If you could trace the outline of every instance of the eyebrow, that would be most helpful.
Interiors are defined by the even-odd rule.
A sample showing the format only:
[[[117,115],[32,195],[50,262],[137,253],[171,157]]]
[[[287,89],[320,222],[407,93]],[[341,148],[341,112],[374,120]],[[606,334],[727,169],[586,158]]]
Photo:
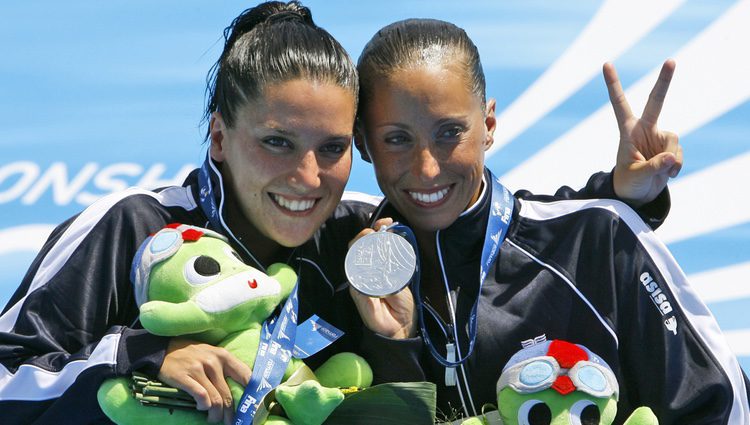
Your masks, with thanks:
[[[266,127],[273,131],[274,131],[282,135],[289,136],[298,136],[295,132],[282,128],[276,125],[266,125]]]
[[[406,130],[410,128],[410,126],[401,123],[391,122],[387,122],[389,123],[384,123],[378,126],[377,128],[381,128],[389,126],[396,127]]]
[[[437,127],[438,126],[448,123],[451,123],[456,121],[460,121],[464,123],[470,122],[468,116],[462,115],[461,116],[457,116],[444,118],[439,119],[436,123]]]
[[[271,130],[281,135],[292,138],[297,138],[298,136],[297,132],[292,131],[279,127],[275,125],[267,125],[266,127]],[[338,140],[340,139],[345,140],[349,140],[353,139],[353,132],[343,134],[335,134],[328,137],[324,140]]]
[[[326,139],[332,141],[339,140],[351,142],[354,136],[352,132],[349,134],[343,135],[345,134],[338,135],[334,135]]]
[[[443,118],[439,119],[433,126],[441,126],[447,123],[452,123],[458,121],[464,124],[470,122],[468,116],[462,115],[456,116]],[[388,122],[380,125],[376,128],[381,128],[390,126],[399,128],[400,129],[407,130],[411,128],[410,126],[397,122]]]

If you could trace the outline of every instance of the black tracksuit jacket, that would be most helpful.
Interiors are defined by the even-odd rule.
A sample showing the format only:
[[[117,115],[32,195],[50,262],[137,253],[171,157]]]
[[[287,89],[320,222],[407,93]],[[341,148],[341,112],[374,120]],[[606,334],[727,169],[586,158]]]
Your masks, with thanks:
[[[396,341],[368,332],[364,333],[362,351],[370,362],[379,381],[431,381],[438,384],[438,408],[445,416],[478,415],[485,403],[497,404],[496,383],[504,366],[524,341],[543,338],[564,340],[584,345],[599,355],[612,367],[621,387],[616,423],[621,423],[638,406],[650,406],[663,424],[750,424],[746,378],[709,311],[686,282],[684,274],[664,245],[634,211],[617,200],[558,200],[518,192],[511,224],[498,256],[482,286],[478,304],[478,328],[474,352],[457,371],[458,386],[445,386],[445,368],[434,360],[420,337]],[[446,337],[441,328],[457,327],[461,355],[468,349],[467,322],[479,288],[479,265],[490,206],[490,195],[486,189],[479,201],[448,228],[436,233],[443,277],[456,298],[455,322],[427,319],[427,330],[440,353],[445,356]],[[405,222],[390,204],[383,201],[371,220],[387,216]],[[447,303],[447,299],[431,299],[427,304]],[[431,282],[443,288],[445,282]],[[575,196],[587,197],[585,190]]]

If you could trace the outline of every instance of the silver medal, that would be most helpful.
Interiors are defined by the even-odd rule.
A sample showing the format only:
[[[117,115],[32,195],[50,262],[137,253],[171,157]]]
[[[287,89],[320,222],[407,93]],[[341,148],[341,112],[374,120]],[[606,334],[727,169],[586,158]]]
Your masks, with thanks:
[[[388,231],[378,231],[366,235],[357,240],[348,250],[345,260],[345,272],[350,283],[355,289],[364,294],[373,297],[383,297],[397,293],[407,285],[413,276],[416,266],[416,257],[414,249],[404,237]]]

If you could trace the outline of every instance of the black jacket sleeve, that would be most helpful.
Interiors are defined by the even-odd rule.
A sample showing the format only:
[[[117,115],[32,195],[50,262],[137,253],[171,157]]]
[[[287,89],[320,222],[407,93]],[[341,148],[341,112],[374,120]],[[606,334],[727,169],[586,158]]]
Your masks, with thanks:
[[[612,259],[611,293],[616,295],[616,306],[611,316],[619,341],[619,351],[621,396],[618,405],[618,424],[638,406],[650,406],[663,425],[697,423],[728,424],[750,423],[750,408],[745,376],[710,311],[690,286],[685,275],[664,244],[627,208],[618,208],[620,217],[614,224],[611,235]],[[583,291],[595,298],[600,291],[601,280],[589,279]]]
[[[138,314],[129,278],[131,261],[139,245],[148,235],[164,225],[165,217],[156,210],[147,208],[147,203],[139,202],[137,208],[129,200],[113,206],[96,203],[82,213],[55,229],[0,317],[0,409],[3,423],[89,423],[105,420],[97,404],[96,393],[102,381],[109,377],[129,375],[133,370],[139,369],[155,375],[161,367],[168,339],[151,335],[141,329],[132,329]]]
[[[546,195],[534,195],[530,192],[526,190],[520,190],[516,192],[515,197],[522,199],[527,199],[547,201],[562,200],[587,199],[611,199],[623,201],[615,194],[612,172],[599,172],[592,175],[587,182],[586,186],[577,191],[567,186],[562,186],[555,192],[554,196]],[[657,229],[665,220],[670,210],[671,202],[668,188],[665,188],[655,199],[648,203],[637,207],[631,205],[645,223],[653,230]]]

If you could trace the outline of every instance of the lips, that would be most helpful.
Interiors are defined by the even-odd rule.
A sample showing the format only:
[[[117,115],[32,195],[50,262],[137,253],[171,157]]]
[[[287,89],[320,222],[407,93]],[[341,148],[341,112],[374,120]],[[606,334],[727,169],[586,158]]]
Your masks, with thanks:
[[[278,206],[283,209],[295,213],[302,213],[306,212],[310,210],[316,205],[317,199],[291,199],[275,193],[271,193],[271,197]]]

